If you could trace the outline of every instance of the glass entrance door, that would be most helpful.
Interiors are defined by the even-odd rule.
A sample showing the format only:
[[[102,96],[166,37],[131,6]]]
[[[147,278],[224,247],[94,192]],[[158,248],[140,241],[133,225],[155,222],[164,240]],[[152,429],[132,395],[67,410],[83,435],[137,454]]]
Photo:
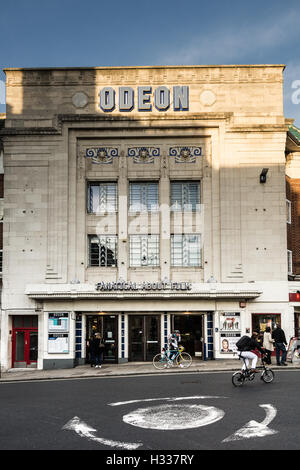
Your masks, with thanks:
[[[180,343],[190,355],[194,357],[203,358],[203,315],[193,315],[184,314],[180,315],[172,315],[172,331],[176,330],[180,330],[181,341]]]
[[[154,355],[160,351],[160,315],[129,315],[129,361],[152,361]]]
[[[105,347],[103,359],[105,363],[116,363],[118,360],[118,315],[87,315],[87,333],[86,337],[88,341],[96,333],[100,333],[100,334],[104,341]],[[89,363],[89,353],[87,347],[87,360]]]

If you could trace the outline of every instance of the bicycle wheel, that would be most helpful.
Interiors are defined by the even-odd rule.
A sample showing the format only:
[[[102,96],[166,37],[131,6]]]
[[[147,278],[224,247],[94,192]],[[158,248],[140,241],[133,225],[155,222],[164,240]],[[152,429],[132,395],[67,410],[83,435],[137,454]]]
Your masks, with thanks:
[[[266,383],[271,383],[274,379],[275,374],[274,373],[272,369],[268,369],[266,368],[263,372],[261,376],[261,379]]]
[[[153,366],[157,369],[161,370],[167,367],[168,363],[166,356],[160,353],[156,355],[155,355],[152,362],[153,362]]]
[[[237,372],[233,374],[232,378],[232,382],[235,387],[238,387],[243,385],[245,380],[245,376],[241,372]]]
[[[183,352],[181,353],[180,353],[176,359],[176,361],[177,365],[183,368],[187,368],[191,366],[192,362],[192,358],[189,353]]]

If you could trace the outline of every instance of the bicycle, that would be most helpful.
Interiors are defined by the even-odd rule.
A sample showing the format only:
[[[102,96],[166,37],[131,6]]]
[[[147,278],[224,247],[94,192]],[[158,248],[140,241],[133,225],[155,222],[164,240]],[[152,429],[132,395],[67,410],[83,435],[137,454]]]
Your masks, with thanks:
[[[184,352],[184,347],[180,346],[178,350],[167,350],[163,347],[162,352],[154,356],[152,363],[155,368],[160,370],[176,366],[184,368],[189,368],[192,363],[192,358],[188,352]],[[172,358],[170,358],[170,353],[174,353]]]
[[[248,381],[253,381],[255,377],[255,372],[252,372],[247,366],[246,359],[239,354],[239,359],[243,359],[244,365],[245,363],[245,368],[240,371],[234,373],[232,377],[232,382],[234,386],[238,387],[243,385],[245,381],[250,380]],[[262,354],[261,359],[261,366],[255,367],[262,370],[260,378],[263,382],[267,383],[271,383],[274,379],[275,375],[272,369],[265,366],[265,358]]]

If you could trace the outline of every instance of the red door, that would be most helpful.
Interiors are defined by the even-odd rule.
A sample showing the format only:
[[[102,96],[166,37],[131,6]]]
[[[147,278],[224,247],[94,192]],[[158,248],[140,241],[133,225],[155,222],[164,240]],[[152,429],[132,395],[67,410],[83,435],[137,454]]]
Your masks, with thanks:
[[[19,317],[14,323],[13,333],[12,352],[12,367],[28,367],[36,365],[37,361],[38,353],[38,329],[32,325],[35,323],[35,318],[31,317],[27,317],[24,322],[23,317]]]

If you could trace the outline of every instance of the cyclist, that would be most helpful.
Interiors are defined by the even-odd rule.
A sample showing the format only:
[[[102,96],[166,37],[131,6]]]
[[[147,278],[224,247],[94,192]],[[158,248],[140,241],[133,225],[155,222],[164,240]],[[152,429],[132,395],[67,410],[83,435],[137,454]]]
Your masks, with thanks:
[[[169,337],[168,342],[169,356],[169,360],[173,360],[174,357],[178,351],[179,347],[180,336],[180,332],[177,330],[175,330]]]
[[[249,361],[249,359],[252,360],[251,368],[251,372],[255,373],[259,372],[256,368],[258,357],[253,351],[257,349],[262,353],[260,354],[264,354],[264,350],[258,342],[257,340],[259,336],[257,332],[253,332],[252,336],[248,338],[249,340],[239,352],[239,356],[245,359],[246,364],[244,363],[243,362],[242,370],[246,369],[246,365],[248,369]]]

